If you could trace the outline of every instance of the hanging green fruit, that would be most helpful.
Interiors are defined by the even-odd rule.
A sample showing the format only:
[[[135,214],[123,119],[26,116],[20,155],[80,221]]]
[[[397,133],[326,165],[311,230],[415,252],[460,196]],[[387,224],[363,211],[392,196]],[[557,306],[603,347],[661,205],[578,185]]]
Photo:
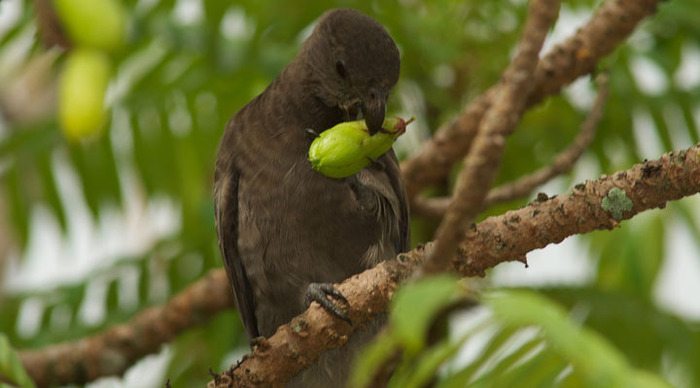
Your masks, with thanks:
[[[111,76],[111,62],[107,55],[99,51],[91,49],[78,49],[71,50],[63,66],[59,82],[59,120],[65,136],[72,142],[94,136],[100,133],[106,121],[107,114],[104,104],[105,93]]]
[[[125,43],[127,14],[122,4],[117,0],[54,0],[55,10],[64,27],[75,46],[88,47],[112,52],[120,48]]]

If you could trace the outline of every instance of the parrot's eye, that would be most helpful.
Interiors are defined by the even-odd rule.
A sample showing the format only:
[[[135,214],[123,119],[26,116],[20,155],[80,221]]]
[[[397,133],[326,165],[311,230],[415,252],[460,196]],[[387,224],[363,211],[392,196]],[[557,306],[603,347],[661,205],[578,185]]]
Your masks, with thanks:
[[[336,62],[336,70],[338,74],[341,78],[345,79],[347,75],[345,66],[343,62],[339,60],[339,61]]]

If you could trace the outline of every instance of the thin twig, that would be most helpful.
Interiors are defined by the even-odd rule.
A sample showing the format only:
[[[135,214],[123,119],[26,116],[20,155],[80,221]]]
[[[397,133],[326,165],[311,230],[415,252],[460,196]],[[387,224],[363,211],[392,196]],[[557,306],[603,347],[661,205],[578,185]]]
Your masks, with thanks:
[[[45,47],[50,48],[54,46],[58,46],[64,49],[67,49],[71,47],[71,43],[64,32],[64,31],[53,7],[53,1],[49,0],[35,0],[33,1],[39,31],[41,40]]]
[[[572,36],[554,47],[540,60],[532,82],[534,86],[527,103],[528,107],[537,104],[546,97],[558,93],[562,88],[581,76],[592,72],[600,59],[607,55],[629,36],[641,20],[654,13],[660,0],[606,0],[596,11],[589,21]],[[415,155],[401,164],[403,177],[411,204],[425,187],[442,182],[448,175],[455,162],[467,154],[485,113],[491,105],[496,90],[492,87],[475,99],[451,122],[436,132],[434,138],[425,143]]]
[[[599,91],[590,112],[582,124],[580,132],[568,147],[554,157],[552,163],[516,180],[491,189],[484,200],[485,207],[495,204],[509,201],[527,196],[539,186],[558,176],[571,170],[575,164],[589,146],[595,137],[596,129],[602,117],[608,94],[608,77],[607,73],[601,73],[596,80]],[[452,199],[451,197],[442,197],[430,198],[418,197],[412,209],[412,214],[438,219],[443,217]]]
[[[538,55],[550,27],[556,19],[560,4],[558,0],[535,0],[530,3],[527,21],[516,56],[504,73],[503,79],[494,96],[494,103],[486,114],[474,142],[473,148],[464,161],[464,166],[457,180],[454,197],[436,233],[434,248],[431,255],[422,269],[422,274],[429,274],[447,270],[467,226],[472,223],[483,207],[483,202],[499,169],[505,145],[505,137],[512,133],[525,110],[526,102],[533,85],[531,81],[538,62]]]

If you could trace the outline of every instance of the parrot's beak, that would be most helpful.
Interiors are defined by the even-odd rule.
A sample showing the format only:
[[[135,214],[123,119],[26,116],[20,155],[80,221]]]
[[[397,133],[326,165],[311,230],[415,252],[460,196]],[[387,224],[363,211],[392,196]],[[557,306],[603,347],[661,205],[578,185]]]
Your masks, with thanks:
[[[374,89],[372,89],[367,97],[362,102],[361,108],[364,119],[371,135],[373,135],[381,129],[384,121],[386,108],[386,95]]]

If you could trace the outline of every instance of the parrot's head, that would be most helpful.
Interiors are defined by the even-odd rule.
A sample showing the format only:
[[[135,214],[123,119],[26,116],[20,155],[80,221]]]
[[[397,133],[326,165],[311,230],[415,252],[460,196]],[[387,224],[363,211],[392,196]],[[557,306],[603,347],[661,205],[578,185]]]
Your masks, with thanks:
[[[336,9],[327,12],[320,18],[316,27],[304,44],[299,56],[307,71],[307,78],[312,84],[312,92],[327,105],[341,109],[349,120],[357,118],[361,113],[372,135],[380,130],[385,117],[386,105],[389,93],[398,80],[400,65],[398,48],[384,27],[370,17],[351,9]]]

